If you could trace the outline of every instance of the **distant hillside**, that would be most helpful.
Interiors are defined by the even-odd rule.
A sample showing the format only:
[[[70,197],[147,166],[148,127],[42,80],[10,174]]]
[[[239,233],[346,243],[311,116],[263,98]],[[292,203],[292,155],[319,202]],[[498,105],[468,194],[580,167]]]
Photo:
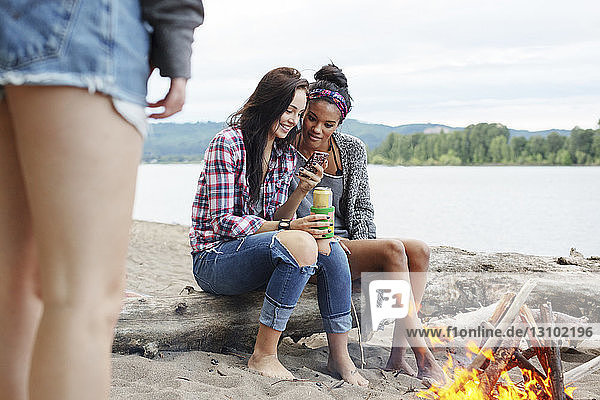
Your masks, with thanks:
[[[391,126],[380,124],[374,124],[362,122],[352,119],[345,120],[341,127],[341,131],[360,138],[367,145],[369,149],[373,149],[379,146],[389,133],[393,132],[401,134],[410,134],[423,132],[426,133],[438,133],[442,131],[449,132],[456,130],[461,130],[464,128],[457,128],[444,125],[425,123],[427,124],[412,124],[396,126]]]
[[[212,137],[225,126],[225,122],[198,122],[196,123],[158,123],[152,124],[152,130],[145,142],[143,154],[143,162],[186,162],[202,160],[205,151]],[[423,132],[427,134],[431,133],[448,132],[465,129],[460,127],[452,127],[444,125],[427,123],[423,124],[411,124],[396,126],[367,123],[352,119],[348,119],[342,124],[341,131],[352,135],[361,138],[371,150],[379,146],[391,132],[402,134],[410,134]],[[570,131],[562,130],[550,130],[533,132],[524,130],[510,130],[511,136],[522,136],[528,138],[535,135],[545,136],[551,132],[556,132],[562,135],[569,135]]]
[[[203,159],[204,153],[210,141],[224,126],[223,122],[200,122],[196,123],[157,123],[151,125],[151,131],[145,142],[143,152],[143,162],[176,162],[199,161]]]

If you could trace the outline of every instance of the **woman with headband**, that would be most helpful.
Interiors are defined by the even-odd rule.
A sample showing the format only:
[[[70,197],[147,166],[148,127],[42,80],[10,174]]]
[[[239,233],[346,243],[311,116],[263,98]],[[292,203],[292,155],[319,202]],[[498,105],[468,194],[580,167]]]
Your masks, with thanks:
[[[353,279],[359,279],[362,272],[383,272],[398,273],[401,278],[410,282],[412,291],[411,299],[413,310],[417,308],[422,298],[425,284],[425,275],[429,262],[429,248],[425,243],[412,239],[377,239],[374,221],[374,211],[370,198],[367,168],[367,156],[365,146],[360,140],[352,136],[340,133],[337,129],[346,117],[351,108],[351,101],[345,76],[339,68],[332,64],[322,67],[315,75],[316,82],[310,85],[308,106],[302,124],[302,132],[296,145],[299,155],[299,166],[304,164],[314,151],[328,152],[329,156],[320,186],[332,188],[335,211],[334,225],[336,237],[347,253]],[[399,371],[427,380],[444,381],[444,374],[422,338],[407,338],[401,333],[407,328],[420,328],[420,323],[414,311],[405,320],[398,320],[394,332],[394,341],[386,369]],[[297,217],[309,216],[312,203],[312,191],[298,203]],[[405,349],[408,345],[412,348],[417,362],[418,372],[414,372],[405,359]],[[290,192],[295,189],[296,182],[292,181]]]
[[[207,150],[193,205],[190,238],[195,279],[204,291],[225,295],[237,295],[260,289],[266,289],[260,316],[258,333],[253,353],[248,362],[249,368],[267,376],[292,380],[293,376],[277,359],[277,343],[310,276],[317,276],[318,300],[324,327],[329,339],[330,354],[337,360],[336,371],[349,383],[363,385],[368,383],[357,371],[348,354],[347,335],[351,327],[351,279],[346,255],[339,245],[326,255],[318,254],[315,237],[322,237],[324,233],[317,228],[328,226],[327,217],[314,215],[292,220],[286,218],[296,210],[289,207],[288,190],[296,162],[296,152],[291,145],[297,133],[297,124],[306,107],[308,83],[294,68],[277,68],[266,74],[241,109],[229,119],[229,127],[215,135]],[[316,174],[306,170],[291,198],[303,198],[320,180],[323,171],[320,167]]]

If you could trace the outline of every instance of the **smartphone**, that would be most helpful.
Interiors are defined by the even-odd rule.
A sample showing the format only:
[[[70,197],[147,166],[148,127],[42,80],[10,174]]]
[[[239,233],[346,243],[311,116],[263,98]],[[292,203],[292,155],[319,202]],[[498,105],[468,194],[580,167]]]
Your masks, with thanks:
[[[307,161],[304,165],[303,168],[310,171],[317,174],[317,170],[314,166],[318,164],[323,166],[323,165],[328,158],[329,156],[329,152],[314,151]]]

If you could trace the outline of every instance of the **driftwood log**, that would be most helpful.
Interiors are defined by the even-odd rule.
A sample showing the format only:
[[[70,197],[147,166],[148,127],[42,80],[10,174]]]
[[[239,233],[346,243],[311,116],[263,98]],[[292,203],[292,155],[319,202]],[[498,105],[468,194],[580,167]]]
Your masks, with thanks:
[[[113,352],[127,354],[138,353],[150,358],[154,357],[159,351],[178,351],[199,350],[217,352],[222,352],[229,348],[233,348],[248,352],[253,348],[258,328],[258,319],[264,296],[264,292],[255,292],[240,296],[219,296],[193,290],[188,294],[170,297],[151,297],[129,298],[125,303],[116,326]],[[321,319],[318,308],[315,285],[309,284],[305,289],[297,306],[288,323],[284,336],[290,336],[295,340],[323,331]],[[356,294],[353,300],[356,307],[360,309],[360,298]]]
[[[195,349],[218,350],[228,347],[250,350],[254,341],[259,311],[262,303],[262,292],[239,297],[220,297],[199,292],[178,296],[181,289],[189,284],[197,287],[192,275],[188,238],[189,227],[184,226],[135,221],[132,227],[127,266],[127,289],[150,297],[127,299],[117,326],[114,350],[123,353],[138,352],[154,355],[160,350],[187,350]],[[543,257],[511,253],[479,253],[443,246],[432,247],[429,278],[420,314],[425,322],[432,317],[443,318],[454,316],[459,312],[478,310],[497,301],[508,291],[522,286],[525,273],[569,273],[569,287],[564,286],[564,281],[556,280],[563,290],[547,289],[539,285],[529,297],[533,304],[547,301],[548,293],[555,293],[567,303],[577,308],[576,312],[561,308],[560,302],[552,302],[555,314],[562,311],[576,317],[587,316],[591,322],[600,322],[600,281],[594,278],[600,269],[600,260],[596,257],[584,258],[574,253],[567,258]],[[287,333],[296,338],[322,331],[314,287],[309,285],[288,325]],[[469,272],[480,273],[476,281],[468,276]],[[491,315],[491,309],[489,314],[477,319],[474,326]],[[578,287],[576,293],[566,293],[574,286]],[[354,305],[359,308],[360,302],[355,295]]]
[[[554,312],[560,312],[575,317],[587,316],[592,323],[600,323],[600,281],[597,276],[600,271],[600,262],[595,258],[570,258],[564,263],[558,263],[556,258],[532,256],[513,253],[477,253],[446,247],[438,247],[433,249],[431,257],[431,265],[421,311],[425,316],[442,318],[469,310],[473,310],[496,302],[508,291],[518,288],[533,277],[539,277],[537,288],[529,295],[528,304],[538,304],[552,302]],[[438,299],[447,299],[443,303]]]
[[[529,342],[532,347],[537,348],[542,347],[542,344],[537,337],[532,334],[532,332],[537,330],[537,323],[533,314],[530,308],[525,304],[521,307],[520,314],[521,320],[531,329],[528,332],[528,338]]]

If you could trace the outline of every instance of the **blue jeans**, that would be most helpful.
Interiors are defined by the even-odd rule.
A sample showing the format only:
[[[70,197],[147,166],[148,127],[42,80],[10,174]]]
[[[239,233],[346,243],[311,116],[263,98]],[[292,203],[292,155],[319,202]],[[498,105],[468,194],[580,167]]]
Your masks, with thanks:
[[[259,322],[273,329],[283,331],[310,276],[316,273],[317,279],[318,301],[325,331],[329,333],[344,333],[351,329],[352,321],[350,312],[351,304],[351,275],[346,255],[338,242],[332,242],[330,255],[318,254],[317,265],[300,267],[294,258],[276,237],[277,231],[256,234],[226,242],[206,251],[193,254],[194,275],[200,287],[206,292],[225,295],[237,295],[266,288]]]

